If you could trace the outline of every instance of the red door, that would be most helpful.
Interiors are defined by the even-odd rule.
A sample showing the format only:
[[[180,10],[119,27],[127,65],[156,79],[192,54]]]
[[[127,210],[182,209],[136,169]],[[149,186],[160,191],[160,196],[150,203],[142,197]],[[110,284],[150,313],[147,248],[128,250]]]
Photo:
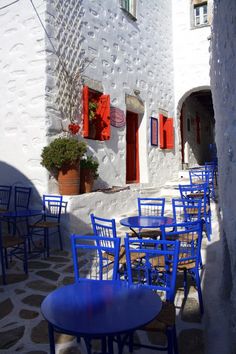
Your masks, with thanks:
[[[127,111],[126,114],[126,183],[139,183],[139,159],[138,150],[139,152],[138,145],[138,114],[131,112]]]

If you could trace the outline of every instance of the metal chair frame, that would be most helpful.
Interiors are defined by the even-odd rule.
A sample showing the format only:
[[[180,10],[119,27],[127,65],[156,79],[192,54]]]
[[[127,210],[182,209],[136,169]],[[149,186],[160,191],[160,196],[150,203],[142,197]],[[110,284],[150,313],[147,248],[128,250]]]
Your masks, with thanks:
[[[60,223],[61,213],[63,206],[63,197],[56,195],[43,195],[43,199],[42,203],[43,203],[42,217],[37,221],[34,224],[30,225],[30,238],[33,244],[34,244],[33,236],[36,235],[43,236],[44,242],[44,251],[45,249],[48,258],[50,254],[50,243],[49,239],[51,234],[58,233],[59,237],[59,241],[60,249],[63,250],[62,235],[61,236]],[[56,231],[49,232],[54,229],[56,229]]]
[[[136,284],[150,288],[154,291],[159,291],[166,294],[166,302],[163,303],[163,311],[171,312],[173,315],[176,280],[180,241],[153,240],[147,239],[130,239],[128,234],[125,239],[125,243],[127,262],[128,281],[129,285]],[[178,354],[178,349],[175,324],[175,322],[171,325],[166,325],[167,327],[165,331],[164,331],[167,337],[167,346],[156,346],[141,344],[134,344],[141,347],[158,350],[166,350],[169,354],[171,353]],[[137,330],[152,331],[158,331],[158,325],[156,329],[154,323],[152,328],[148,325]],[[133,335],[130,335],[129,342],[130,351],[132,352],[133,346]],[[164,315],[163,315],[162,311],[153,322],[162,320]],[[134,263],[132,260],[134,254],[136,254],[136,260]],[[139,262],[137,255],[140,255]]]
[[[199,300],[200,312],[202,313],[204,312],[202,295],[201,288],[201,282],[200,277],[199,270],[201,266],[201,254],[202,232],[202,220],[195,220],[197,221],[180,223],[173,224],[173,229],[171,230],[164,225],[161,227],[163,240],[180,240],[179,258],[178,265],[178,270],[184,272],[184,291],[185,299],[187,296],[187,274],[189,273],[192,277],[196,284],[198,295]]]
[[[118,278],[119,258],[120,240],[119,238],[113,238],[111,242],[111,237],[105,237],[93,235],[91,236],[85,236],[73,234],[71,237],[71,242],[73,259],[75,279],[76,282],[81,281],[86,281],[107,280],[116,281]],[[108,255],[113,254],[113,260],[112,267]],[[109,274],[112,273],[112,276]]]
[[[189,200],[194,199],[192,198],[201,200],[201,215],[202,219],[204,222],[206,234],[209,241],[211,240],[212,229],[211,220],[211,211],[210,202],[209,191],[207,183],[202,183],[204,184],[181,185],[179,185],[179,189],[181,197],[181,199],[185,199]]]
[[[5,212],[9,210],[10,202],[11,198],[12,188],[11,186],[4,185],[0,185],[0,213],[3,212]]]

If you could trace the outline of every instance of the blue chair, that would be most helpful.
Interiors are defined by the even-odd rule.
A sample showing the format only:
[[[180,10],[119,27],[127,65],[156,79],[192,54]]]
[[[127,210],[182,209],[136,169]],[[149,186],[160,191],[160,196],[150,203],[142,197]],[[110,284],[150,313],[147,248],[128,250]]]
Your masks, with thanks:
[[[107,280],[116,281],[118,278],[119,258],[120,242],[120,238],[112,238],[108,237],[94,236],[96,235],[89,236],[71,235],[71,240],[73,260],[74,268],[75,282],[82,281]],[[113,260],[112,267],[108,255],[113,255]]]
[[[112,239],[117,238],[116,224],[115,219],[110,219],[98,217],[96,216],[92,213],[90,216],[94,235],[102,237],[104,237]],[[126,272],[126,266],[125,249],[124,245],[120,245],[119,256],[119,272],[120,276],[124,275]],[[110,261],[111,263],[114,262],[114,254],[109,254],[109,252],[106,256]]]
[[[6,282],[6,270],[9,264],[9,258],[11,262],[12,257],[15,257],[21,260],[23,263],[24,272],[28,275],[28,264],[27,247],[26,243],[27,235],[22,234],[21,229],[16,226],[15,222],[10,220],[1,218],[0,221],[0,253],[2,273],[2,282],[5,286]]]
[[[172,208],[174,223],[188,222],[189,221],[201,220],[202,215],[201,210],[202,212],[202,202],[200,199],[194,198],[173,198],[172,201]]]
[[[185,199],[189,200],[193,199],[197,199],[201,200],[201,217],[203,221],[205,229],[206,234],[209,241],[211,240],[212,229],[211,220],[211,211],[209,195],[209,189],[206,183],[202,183],[204,184],[181,185],[179,185],[179,188],[181,199]]]
[[[165,206],[165,198],[140,198],[139,196],[138,201],[138,214],[141,216],[164,216]]]
[[[216,161],[211,161],[209,162],[205,162],[205,170],[208,171],[212,171],[213,175],[213,188],[215,183],[216,187],[218,184],[218,165]]]
[[[187,285],[187,274],[190,274],[195,282],[198,293],[199,302],[201,314],[204,312],[201,288],[201,283],[200,278],[199,271],[201,264],[201,254],[202,232],[202,223],[199,219],[197,221],[181,223],[173,224],[173,231],[163,225],[161,228],[162,230],[162,236],[163,240],[178,240],[180,243],[179,255],[178,266],[178,271],[184,272],[184,293],[186,299],[187,297],[188,290]]]
[[[15,211],[20,210],[29,209],[29,206],[31,194],[32,189],[31,187],[27,187],[15,186],[14,191],[14,209]]]
[[[203,169],[193,169],[189,170],[190,184],[200,184],[207,183],[209,190],[209,194],[212,199],[215,200],[215,195],[214,176],[214,172],[211,166]]]
[[[0,213],[5,212],[9,210],[11,196],[12,188],[11,186],[1,185],[0,186]]]
[[[169,353],[177,354],[178,350],[176,334],[175,319],[175,308],[174,304],[176,281],[178,259],[180,242],[178,241],[155,240],[145,239],[131,239],[127,236],[125,239],[125,243],[127,262],[128,281],[129,285],[136,284],[149,288],[156,292],[160,291],[162,295],[165,294],[165,300],[162,305],[162,309],[158,316],[150,323],[144,327],[137,329],[149,332],[155,332],[164,333],[167,338],[167,346],[154,346],[141,344],[139,343],[134,345],[146,348],[158,350],[165,350]],[[133,344],[131,335],[129,346],[131,352]],[[135,264],[131,259],[135,256],[136,260]]]
[[[138,212],[139,216],[158,216],[162,217],[164,216],[165,208],[165,198],[140,198],[139,196],[138,201]],[[160,230],[154,229],[156,230],[151,230],[149,229],[145,230],[140,228],[139,232],[139,236],[140,238],[147,237],[156,239],[156,238],[161,236]],[[136,234],[132,234],[129,236],[136,237]]]
[[[43,204],[42,217],[31,225],[29,225],[30,229],[30,237],[33,244],[35,246],[34,236],[43,236],[43,246],[44,244],[43,252],[45,249],[48,258],[50,254],[50,243],[49,238],[50,240],[51,235],[58,234],[59,240],[60,249],[63,250],[62,237],[60,227],[60,223],[61,215],[63,204],[63,197],[56,195],[43,195]]]

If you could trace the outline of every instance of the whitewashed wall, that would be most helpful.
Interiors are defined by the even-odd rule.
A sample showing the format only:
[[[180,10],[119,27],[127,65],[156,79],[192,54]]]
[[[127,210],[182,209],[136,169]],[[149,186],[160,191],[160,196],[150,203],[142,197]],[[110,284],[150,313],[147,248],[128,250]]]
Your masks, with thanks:
[[[168,111],[169,116],[173,116],[174,108],[172,39],[171,12],[171,2],[163,0],[157,2],[139,0],[137,7],[137,21],[133,21],[120,7],[118,0],[94,1],[70,1],[69,10],[65,2],[59,0],[51,3],[47,11],[53,15],[56,41],[63,59],[73,72],[86,59],[92,62],[82,74],[87,77],[99,83],[106,94],[110,94],[111,100],[111,105],[126,111],[125,94],[134,95],[134,89],[140,90],[140,98],[144,101],[145,111],[140,116],[140,182],[161,185],[177,170],[175,151],[167,152],[150,146],[150,129],[149,116],[157,117],[160,108]],[[100,177],[95,187],[100,187],[125,184],[126,170],[126,128],[112,128],[110,141],[103,142],[87,140],[91,151],[98,159],[100,163],[99,173]],[[52,105],[56,101],[57,92],[51,87],[52,94],[48,102]],[[51,128],[58,129],[58,120],[55,112]]]
[[[224,307],[225,316],[228,320],[228,342],[225,343],[226,347],[225,353],[235,352],[236,342],[235,330],[236,326],[236,279],[235,275],[236,263],[236,214],[235,210],[236,200],[236,128],[236,78],[235,55],[236,48],[235,35],[236,11],[236,2],[228,0],[223,1],[215,0],[212,40],[211,80],[214,108],[216,120],[216,139],[219,167],[219,193],[222,216],[222,229],[221,240],[224,257],[224,264],[222,264],[222,275],[220,279],[222,283],[221,302],[222,309]]]
[[[0,31],[0,70],[1,74],[0,91],[0,129],[1,133],[0,146],[0,167],[1,171],[0,176],[0,184],[8,184],[35,185],[40,193],[45,192],[47,188],[47,173],[40,165],[40,154],[42,147],[46,144],[45,109],[45,85],[46,79],[45,68],[46,62],[44,32],[39,22],[29,1],[25,0],[21,1],[1,10],[0,15],[1,22]],[[39,0],[35,0],[35,4],[43,20],[45,12],[45,1]],[[1,5],[9,4],[11,2],[3,1]]]
[[[210,88],[209,63],[209,44],[210,46],[209,38],[211,31],[210,26],[192,29],[191,24],[191,0],[176,0],[172,2],[173,6],[173,41],[174,63],[174,68],[175,96],[177,124],[180,132],[179,122],[180,112],[184,99],[192,92]],[[212,1],[207,1],[211,12],[211,7]],[[180,142],[180,135],[177,144],[179,144],[179,148],[181,149]]]

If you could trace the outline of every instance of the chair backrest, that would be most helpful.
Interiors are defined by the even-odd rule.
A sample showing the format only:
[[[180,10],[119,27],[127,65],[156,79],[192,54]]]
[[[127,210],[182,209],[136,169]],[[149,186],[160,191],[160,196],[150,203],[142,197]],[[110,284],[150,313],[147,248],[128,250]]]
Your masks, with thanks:
[[[201,220],[202,208],[202,203],[201,199],[195,198],[173,198],[172,201],[172,208],[174,223],[185,222],[190,221]]]
[[[117,238],[116,225],[115,219],[110,219],[98,217],[96,216],[92,213],[90,216],[93,230],[94,235],[99,236],[111,238]]]
[[[189,172],[190,184],[194,184],[211,183],[209,182],[213,180],[213,175],[212,170],[204,169],[190,169]]]
[[[201,253],[202,233],[202,224],[201,219],[197,221],[181,223],[177,223],[172,225],[173,226],[172,230],[164,225],[161,226],[162,236],[163,240],[179,240],[180,244],[179,255],[179,263],[191,263],[195,262],[196,269],[199,269],[200,264],[201,260],[201,256],[200,251]]]
[[[110,237],[105,237],[92,235],[92,236],[71,235],[71,240],[74,268],[75,280],[76,282],[86,280],[86,281],[103,280],[110,280],[114,281],[118,279],[119,256],[120,242],[120,238],[113,238],[112,243]]]
[[[210,199],[209,188],[207,183],[203,183],[201,184],[183,185],[179,185],[179,187],[180,195],[181,199],[189,199],[197,198],[201,200],[202,202],[202,207],[205,211],[207,205],[210,206]]]
[[[146,239],[132,239],[127,235],[125,239],[126,261],[128,281],[129,284],[139,284],[157,291],[160,291],[165,293],[166,300],[174,302],[178,259],[179,251],[179,241],[154,240]],[[131,261],[135,258],[135,262]]]
[[[10,200],[11,196],[12,188],[11,186],[4,185],[0,185],[0,211],[7,211],[9,210]]]
[[[138,198],[138,212],[140,216],[164,216],[165,206],[165,198]]]
[[[32,189],[31,187],[27,187],[15,186],[14,191],[14,209],[17,210],[21,210],[28,209],[29,207],[30,198]]]
[[[57,219],[58,223],[60,220],[63,203],[63,198],[62,196],[54,195],[43,195],[43,206],[44,218],[45,220],[50,219]]]

